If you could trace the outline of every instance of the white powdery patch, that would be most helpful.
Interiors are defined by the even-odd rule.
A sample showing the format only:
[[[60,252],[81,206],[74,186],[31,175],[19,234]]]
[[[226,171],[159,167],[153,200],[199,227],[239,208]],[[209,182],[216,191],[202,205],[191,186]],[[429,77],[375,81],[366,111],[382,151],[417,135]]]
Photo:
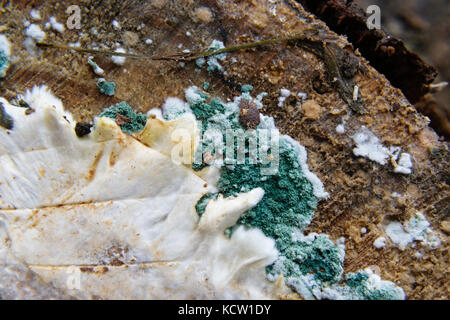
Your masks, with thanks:
[[[298,92],[297,95],[301,100],[302,104],[306,99],[307,97],[307,93],[303,92]]]
[[[398,173],[407,174],[411,174],[412,172],[411,168],[412,168],[413,165],[412,160],[410,154],[406,153],[402,153],[400,156],[400,158],[396,168],[395,168],[394,172]]]
[[[342,123],[336,126],[336,132],[339,134],[344,134],[345,132],[345,122],[343,119]]]
[[[60,33],[63,33],[65,29],[63,24],[58,22],[57,22],[56,18],[52,16],[49,21],[50,25],[51,25],[52,29]]]
[[[81,45],[79,41],[75,42],[70,42],[69,41],[68,46],[73,47],[80,47]],[[94,48],[94,47],[91,49],[97,49],[99,48]]]
[[[382,165],[387,164],[387,160],[390,158],[396,162],[398,158],[401,150],[401,148],[397,146],[392,146],[388,148],[383,146],[378,138],[368,129],[363,125],[352,137],[353,141],[355,142],[356,146],[353,150],[354,155],[365,157]],[[409,174],[412,172],[412,161],[411,156],[407,153],[402,153],[399,163],[395,166],[394,172],[398,173]]]
[[[399,246],[400,249],[403,250],[411,243],[414,241],[420,241],[427,245],[433,249],[437,248],[440,244],[440,240],[437,234],[436,235],[430,227],[429,229],[430,224],[429,223],[421,212],[417,212],[411,219],[404,224],[404,225],[397,221],[390,222],[385,228],[386,233],[395,245]]]
[[[35,9],[32,9],[30,12],[31,19],[34,21],[40,21],[41,19],[40,13],[39,10]]]
[[[282,107],[283,105],[285,100],[290,96],[291,92],[290,90],[283,88],[281,89],[280,90],[280,95],[278,99],[278,107]]]
[[[43,32],[39,26],[35,24],[31,24],[26,30],[25,32],[26,36],[31,38],[35,40],[36,41],[40,41],[44,40],[46,36],[45,32]]]
[[[32,38],[28,37],[26,37],[24,41],[24,47],[28,53],[32,56],[36,56],[36,47],[35,42]]]
[[[227,55],[226,53],[220,53],[207,57],[206,59],[203,57],[196,59],[196,65],[200,68],[202,68],[206,61],[208,66],[206,71],[210,72],[217,71],[221,73],[226,74],[226,72],[223,72],[223,68],[219,62],[218,60],[225,60]],[[223,42],[214,39],[210,45],[208,47],[208,51],[214,51],[225,48]]]
[[[3,52],[8,58],[11,54],[11,44],[8,39],[7,39],[5,35],[0,35],[0,51]]]
[[[398,300],[404,300],[406,297],[404,291],[393,283],[389,281],[382,280],[381,277],[374,273],[370,268],[366,268],[360,273],[368,277],[367,278],[365,286],[365,291],[369,291],[367,290],[389,293],[390,298]],[[327,287],[323,290],[318,298],[322,299],[345,300],[349,300],[360,299],[364,298],[359,295],[360,293],[352,290],[347,286],[341,286],[337,284]]]
[[[353,153],[357,156],[361,156],[369,158],[371,160],[383,165],[385,165],[389,155],[388,149],[383,146],[378,139],[370,130],[364,126],[359,130],[358,130],[354,136],[351,136],[356,144],[356,148],[353,149]]]
[[[384,237],[380,237],[376,239],[373,244],[374,244],[375,247],[379,249],[382,248],[384,248],[386,244],[386,238]]]
[[[145,44],[148,44],[149,45],[153,43],[153,40],[149,38],[145,39]]]
[[[203,99],[200,94],[199,95],[200,90],[199,88],[195,86],[190,86],[192,87],[188,87],[185,91],[185,97],[187,101],[190,105],[198,103],[202,101],[203,101]]]
[[[189,104],[178,98],[174,97],[170,97],[165,100],[165,101],[161,108],[162,110],[162,114],[164,118],[170,121],[176,119],[180,117],[180,115],[187,113],[191,113],[191,111],[189,107]]]
[[[290,136],[284,135],[281,138],[287,139],[294,148],[298,154],[298,159],[300,166],[301,164],[302,171],[305,176],[311,183],[313,187],[313,194],[319,199],[325,199],[329,197],[329,193],[325,191],[323,184],[319,178],[313,173],[309,169],[307,162],[307,152],[304,146],[303,146],[298,142],[293,139]]]
[[[214,55],[207,58],[208,71],[212,71],[217,70],[221,72],[223,71],[223,67],[221,65],[218,60],[222,61],[226,59],[226,53],[222,53],[220,54]],[[210,45],[209,47],[213,50],[217,50],[225,48],[223,42],[218,40],[214,39]]]
[[[126,57],[122,56],[112,56],[111,59],[113,63],[120,66],[124,64],[126,60]],[[118,48],[114,51],[120,53],[124,53],[126,52],[124,48]]]
[[[112,23],[112,25],[115,30],[119,30],[121,29],[121,25],[120,24],[117,20],[113,20]]]

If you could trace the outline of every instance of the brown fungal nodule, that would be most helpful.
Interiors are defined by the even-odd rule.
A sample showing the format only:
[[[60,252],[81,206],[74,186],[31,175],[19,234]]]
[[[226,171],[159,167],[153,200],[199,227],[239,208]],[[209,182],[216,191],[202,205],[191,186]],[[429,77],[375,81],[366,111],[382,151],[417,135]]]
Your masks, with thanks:
[[[75,127],[75,132],[78,137],[82,137],[89,134],[93,125],[89,123],[85,122],[77,122],[76,126]]]
[[[260,116],[259,111],[256,105],[253,101],[244,99],[242,99],[239,104],[240,108],[239,120],[242,126],[247,129],[254,129],[259,125],[260,121]]]

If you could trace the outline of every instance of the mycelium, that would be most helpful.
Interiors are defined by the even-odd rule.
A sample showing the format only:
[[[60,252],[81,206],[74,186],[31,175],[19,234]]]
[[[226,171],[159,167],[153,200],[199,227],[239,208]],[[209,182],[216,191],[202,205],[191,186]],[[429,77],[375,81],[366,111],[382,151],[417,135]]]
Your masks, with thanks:
[[[344,275],[343,264],[345,253],[344,238],[333,241],[325,234],[303,234],[314,215],[317,203],[329,196],[319,179],[308,169],[305,148],[288,136],[280,136],[279,144],[261,145],[264,130],[269,131],[269,140],[280,135],[272,118],[259,114],[259,123],[252,122],[253,130],[240,121],[242,105],[254,104],[259,111],[262,106],[261,99],[253,99],[248,88],[231,102],[212,99],[195,86],[186,90],[186,102],[178,98],[168,98],[162,109],[152,109],[147,116],[137,114],[124,102],[110,107],[96,118],[90,132],[79,138],[75,133],[76,124],[71,115],[63,110],[62,103],[44,87],[35,87],[22,98],[35,112],[29,113],[1,98],[2,115],[10,117],[15,126],[0,128],[0,218],[4,245],[0,255],[12,255],[21,260],[44,280],[71,294],[87,297],[118,298],[220,298],[273,299],[296,293],[307,299],[404,299],[404,290],[381,278],[368,269]],[[267,161],[252,163],[250,146],[240,148],[235,142],[218,151],[217,143],[224,142],[228,130],[248,130],[245,141],[256,138],[258,150],[268,152]],[[237,146],[244,156],[242,163],[227,156],[227,149]],[[219,135],[208,135],[212,130]]]

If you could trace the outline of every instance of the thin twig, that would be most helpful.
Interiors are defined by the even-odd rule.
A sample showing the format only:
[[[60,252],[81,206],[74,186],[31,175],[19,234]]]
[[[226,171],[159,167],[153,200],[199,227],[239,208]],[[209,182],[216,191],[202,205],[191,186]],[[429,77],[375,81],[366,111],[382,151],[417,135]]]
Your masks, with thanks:
[[[155,55],[151,56],[127,53],[116,52],[108,50],[100,50],[69,46],[63,44],[44,42],[37,42],[37,46],[41,48],[51,48],[67,50],[72,50],[83,53],[98,54],[113,56],[120,56],[139,59],[163,60],[186,61],[186,62],[195,60],[199,58],[212,56],[214,55],[241,50],[283,42],[302,40],[306,38],[304,34],[298,34],[291,36],[274,38],[243,44],[222,48],[217,50],[206,49],[199,52],[177,53],[166,55]]]

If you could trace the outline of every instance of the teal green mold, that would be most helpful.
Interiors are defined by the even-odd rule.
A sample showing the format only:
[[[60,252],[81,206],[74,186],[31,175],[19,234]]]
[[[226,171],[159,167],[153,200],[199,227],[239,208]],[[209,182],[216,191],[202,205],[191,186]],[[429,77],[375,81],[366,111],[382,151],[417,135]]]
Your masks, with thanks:
[[[219,198],[218,197],[218,193],[208,193],[210,194],[205,194],[197,203],[195,207],[198,214],[201,217],[205,211],[208,204],[210,200]]]
[[[249,92],[253,90],[253,86],[249,84],[246,84],[241,87],[241,92],[244,93]]]
[[[370,279],[366,271],[358,271],[357,273],[349,274],[347,275],[346,280],[347,285],[351,288],[351,294],[359,299],[368,300],[393,300],[404,299],[404,294],[403,290],[396,286],[392,282],[384,281],[380,281],[380,284],[375,288],[373,288],[373,284],[370,283]]]
[[[117,104],[104,109],[102,113],[98,117],[108,117],[112,119],[116,120],[118,114],[130,120],[129,121],[120,125],[122,131],[126,133],[131,134],[135,132],[139,132],[143,130],[145,126],[147,119],[146,115],[141,113],[137,113],[124,101]]]
[[[322,290],[333,292],[336,299],[404,299],[404,291],[391,282],[381,280],[381,285],[373,285],[365,271],[343,277],[343,265],[345,253],[345,245],[334,243],[327,235],[317,234],[303,235],[304,230],[310,224],[317,206],[317,199],[314,195],[313,186],[303,173],[297,149],[288,138],[280,137],[279,154],[279,166],[277,175],[261,175],[262,164],[249,164],[247,147],[245,164],[222,165],[218,184],[218,193],[204,195],[195,206],[200,217],[205,211],[207,204],[221,193],[226,198],[260,187],[265,191],[263,199],[253,208],[244,213],[235,226],[226,230],[225,235],[229,237],[238,225],[243,225],[249,228],[257,228],[274,240],[280,256],[276,262],[265,269],[269,280],[274,280],[282,274],[286,283],[301,294],[310,298],[327,297],[321,294]],[[220,129],[225,142],[224,133],[226,129],[243,129],[238,120],[239,114],[238,99],[233,103],[227,104],[218,99],[211,99],[208,103],[209,97],[196,88],[194,95],[187,96],[190,109],[197,119],[202,121],[201,128],[202,134],[208,129]],[[197,155],[211,147],[208,141],[202,141],[201,147],[196,150]],[[240,99],[252,99],[247,86],[243,91]],[[201,163],[193,163],[194,170],[202,169],[209,164]]]
[[[1,78],[5,77],[7,70],[9,67],[9,58],[4,51],[0,51],[0,78]]]
[[[100,93],[104,94],[108,96],[113,96],[115,93],[115,83],[106,81],[104,78],[99,78],[97,82],[97,86],[99,89]]]
[[[346,277],[346,284],[351,288],[356,288],[360,287],[363,283],[367,281],[369,277],[368,276],[365,272],[360,271],[356,273],[349,273]]]
[[[206,62],[207,66],[207,70],[208,72],[212,72],[216,71],[219,72],[223,72],[223,67],[220,65],[219,60],[225,60],[226,56],[226,53],[221,53],[206,57],[206,59],[203,57],[196,59],[196,65],[200,68],[202,68]],[[220,41],[216,40],[213,40],[211,44],[208,47],[206,51],[210,51],[209,52],[218,50],[224,48],[224,44]]]
[[[198,120],[207,120],[215,115],[221,114],[225,111],[225,107],[223,103],[218,99],[214,99],[207,103],[205,98],[205,100],[203,101],[190,106],[191,109],[195,116]],[[207,123],[206,121],[205,124]]]
[[[195,61],[198,68],[202,68],[204,65],[206,61],[206,59],[202,57],[197,59],[195,60],[197,61]]]
[[[284,243],[282,254],[285,258],[284,263],[283,276],[287,278],[295,278],[302,275],[313,274],[315,280],[319,280],[325,282],[335,283],[340,280],[343,270],[342,261],[343,253],[339,247],[335,244],[325,235],[317,235],[313,241],[293,241],[286,236]],[[267,272],[275,275],[277,270],[272,266],[268,266]],[[287,228],[290,232],[291,227]]]
[[[210,83],[205,81],[203,84],[203,88],[204,90],[208,90],[209,86],[210,88]]]
[[[258,205],[244,214],[237,224],[260,229],[265,235],[274,239],[277,247],[281,254],[286,257],[286,276],[291,276],[313,272],[323,281],[336,281],[342,272],[339,252],[336,245],[327,238],[320,237],[312,244],[293,243],[292,238],[292,233],[297,230],[303,231],[310,223],[317,205],[317,200],[313,194],[313,187],[309,180],[304,176],[298,161],[298,154],[286,139],[281,138],[278,175],[263,175],[261,169],[263,164],[249,165],[248,156],[245,164],[235,164],[231,166],[223,166],[218,185],[219,192],[225,197],[230,197],[260,187],[265,190],[265,195]],[[220,99],[213,99],[208,103],[208,96],[197,90],[198,98],[190,104],[190,108],[197,119],[202,120],[202,132],[212,128],[219,129],[224,134],[226,129],[243,129],[240,125],[238,119],[238,109],[230,110]],[[203,214],[205,206],[212,196],[208,195],[200,200],[196,208],[199,215]],[[202,141],[202,148],[196,152],[213,151],[209,141]],[[193,164],[194,169],[198,170],[204,168],[207,164]],[[251,99],[246,87],[242,98]],[[298,260],[300,254],[303,258],[300,268]],[[268,272],[272,272],[272,268],[268,268]]]

